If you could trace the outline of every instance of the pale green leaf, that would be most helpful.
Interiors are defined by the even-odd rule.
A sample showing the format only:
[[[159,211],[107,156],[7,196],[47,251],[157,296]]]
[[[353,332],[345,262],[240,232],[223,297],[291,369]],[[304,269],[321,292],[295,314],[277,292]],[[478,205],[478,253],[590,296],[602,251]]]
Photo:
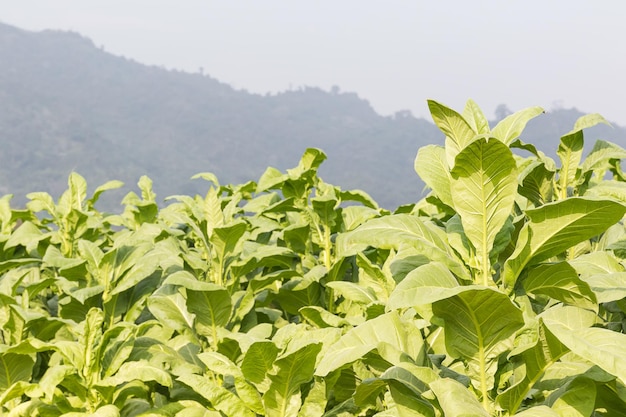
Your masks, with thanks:
[[[488,121],[486,117],[476,102],[471,99],[468,99],[464,108],[462,116],[466,121],[473,131],[480,135],[481,134],[490,134],[490,129]]]
[[[483,138],[476,140],[466,147],[457,155],[454,167],[451,172],[452,178],[451,188],[455,211],[460,215],[465,233],[477,252],[478,260],[483,270],[482,284],[486,286],[491,278],[490,272],[489,255],[497,234],[502,228],[511,213],[517,192],[517,183],[516,164],[510,149],[503,143],[495,139],[489,140]]]
[[[214,408],[220,411],[228,417],[254,417],[255,413],[247,407],[242,400],[230,391],[220,385],[216,384],[205,377],[193,374],[185,374],[178,377],[178,380],[191,388],[198,394],[209,401]]]
[[[520,136],[526,125],[530,120],[545,112],[541,107],[530,107],[510,115],[501,121],[492,129],[491,136],[495,137],[507,145],[509,145]]]
[[[563,387],[552,393],[548,399],[548,403],[560,416],[577,417],[590,417],[595,409],[596,393],[596,384],[588,378],[580,377],[573,380]]]
[[[467,388],[455,380],[448,378],[442,378],[430,383],[430,387],[435,394],[442,409],[445,417],[490,417],[490,414],[483,407],[474,394]]]
[[[427,145],[419,149],[415,161],[414,166],[415,170],[422,180],[433,190],[435,194],[442,202],[450,207],[454,207],[450,188],[451,184],[450,168],[446,160],[445,150],[442,146],[434,145]]]
[[[261,383],[265,378],[267,371],[271,369],[279,351],[278,347],[273,342],[266,340],[262,340],[251,343],[243,358],[241,365],[241,370],[244,376],[250,381],[256,383]]]
[[[460,114],[448,107],[433,100],[427,100],[428,106],[433,120],[437,126],[446,136],[454,141],[460,149],[464,148],[477,134]]]
[[[497,360],[499,355],[512,348],[513,344],[514,333],[524,325],[522,312],[505,294],[490,288],[463,287],[465,291],[459,292],[455,295],[435,302],[432,307],[434,314],[445,321],[445,338],[446,348],[450,355],[468,362],[468,374],[477,388],[484,391],[493,387],[494,375],[497,369]]]
[[[380,342],[386,342],[400,351],[404,352],[415,360],[421,352],[422,342],[415,332],[409,332],[406,326],[395,311],[377,317],[351,329],[335,343],[331,345],[325,353],[320,364],[314,373],[319,376],[325,376],[332,371],[362,358],[367,353],[375,349]]]
[[[598,235],[620,220],[626,211],[625,206],[610,200],[603,200],[578,197],[574,197],[564,200],[544,205],[535,209],[526,210],[526,214],[530,219],[520,232],[516,248],[514,252],[506,262],[504,272],[504,280],[507,285],[512,287],[525,266],[540,262],[560,254],[571,247],[583,241]]]
[[[573,352],[584,359],[597,365],[601,368],[621,379],[622,383],[626,382],[626,335],[602,328],[594,327],[580,327],[580,319],[570,317],[570,313],[575,312],[574,308],[564,311],[558,311],[548,310],[542,314],[543,321],[548,329],[566,346]]]
[[[265,404],[266,414],[269,417],[296,417],[301,406],[301,394],[300,389],[301,385],[312,380],[315,369],[316,359],[322,347],[322,343],[312,343],[306,345],[298,350],[280,358],[275,362],[273,371],[269,373],[270,386],[263,396],[263,403]]]
[[[534,294],[542,294],[563,302],[572,305],[593,310],[597,308],[597,302],[595,294],[591,290],[588,283],[580,279],[575,269],[566,262],[551,264],[544,264],[530,270],[527,277],[522,282],[523,286],[527,293]]]

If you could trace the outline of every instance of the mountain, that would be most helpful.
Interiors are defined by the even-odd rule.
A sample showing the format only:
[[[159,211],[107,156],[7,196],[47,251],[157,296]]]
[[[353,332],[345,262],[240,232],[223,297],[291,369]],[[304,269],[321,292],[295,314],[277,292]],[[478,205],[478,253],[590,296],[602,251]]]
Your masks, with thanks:
[[[124,181],[127,185],[115,198],[132,189],[141,175],[150,175],[160,198],[175,194],[206,193],[207,183],[188,179],[195,173],[211,171],[224,183],[235,183],[258,179],[268,165],[283,170],[296,165],[306,147],[321,147],[329,157],[320,170],[322,178],[345,189],[359,188],[368,192],[383,206],[390,208],[419,199],[424,187],[414,171],[413,162],[418,148],[431,143],[443,143],[443,136],[432,123],[404,111],[390,117],[381,116],[364,100],[352,93],[308,87],[273,95],[258,95],[235,89],[205,74],[195,74],[144,65],[127,58],[113,55],[95,46],[91,40],[73,32],[55,31],[29,32],[0,22],[0,194],[13,193],[17,204],[25,203],[25,194],[32,191],[47,191],[56,197],[65,189],[68,174],[73,170],[84,176],[92,188],[112,178]],[[545,147],[553,155],[559,136],[571,129],[580,112],[571,109],[553,111],[529,124],[527,140]],[[626,129],[600,126],[591,132],[618,143],[626,141]]]

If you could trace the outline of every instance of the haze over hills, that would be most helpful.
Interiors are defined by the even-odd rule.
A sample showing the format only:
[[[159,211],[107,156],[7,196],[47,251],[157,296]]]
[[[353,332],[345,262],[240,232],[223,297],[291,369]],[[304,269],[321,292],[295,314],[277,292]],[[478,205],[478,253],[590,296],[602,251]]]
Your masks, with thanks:
[[[406,111],[382,118],[367,102],[353,93],[345,93],[336,88],[329,92],[313,87],[304,87],[274,95],[258,95],[235,89],[205,74],[191,74],[138,63],[130,59],[111,55],[76,33],[57,31],[27,32],[0,22],[0,194],[13,193],[17,204],[24,204],[24,194],[33,191],[47,191],[56,197],[66,188],[67,175],[73,170],[84,176],[92,189],[111,178],[127,183],[124,193],[132,189],[141,175],[146,174],[154,180],[156,191],[160,198],[175,194],[205,193],[207,184],[189,179],[195,172],[214,172],[223,184],[257,180],[268,165],[283,170],[296,165],[306,147],[320,147],[329,157],[320,170],[322,178],[345,189],[359,188],[368,192],[382,205],[389,208],[417,200],[422,195],[423,185],[414,172],[413,161],[419,147],[432,143],[443,143],[443,136],[430,121],[416,118]],[[557,109],[532,121],[522,139],[535,143],[550,155],[554,154],[560,136],[570,130],[581,113],[574,109]],[[599,137],[623,145],[626,140],[626,128],[599,126],[586,132],[587,146]]]

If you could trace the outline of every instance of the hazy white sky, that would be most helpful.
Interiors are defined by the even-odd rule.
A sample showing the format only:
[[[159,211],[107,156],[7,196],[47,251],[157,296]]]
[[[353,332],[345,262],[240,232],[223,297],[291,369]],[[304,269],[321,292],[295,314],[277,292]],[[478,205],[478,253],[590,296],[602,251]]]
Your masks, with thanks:
[[[196,72],[201,67],[210,75],[237,88],[260,93],[281,91],[306,85],[328,89],[335,84],[345,91],[356,92],[383,115],[410,108],[416,116],[427,116],[426,99],[433,98],[460,110],[470,96],[491,116],[497,104],[506,103],[513,111],[532,105],[574,107],[586,112],[598,112],[621,125],[626,125],[626,0],[526,0],[522,1],[342,0],[182,0],[177,2],[161,0],[21,0],[0,2],[0,21],[30,30],[50,28],[77,31],[112,53],[132,58],[140,62]]]

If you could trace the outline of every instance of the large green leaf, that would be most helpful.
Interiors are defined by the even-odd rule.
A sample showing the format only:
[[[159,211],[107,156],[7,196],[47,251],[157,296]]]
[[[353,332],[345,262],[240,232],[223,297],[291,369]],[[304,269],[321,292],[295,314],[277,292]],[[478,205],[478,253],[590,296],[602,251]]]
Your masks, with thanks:
[[[30,381],[34,363],[33,359],[30,356],[21,354],[7,352],[0,354],[0,391],[6,390],[18,381]]]
[[[547,369],[559,360],[559,358],[569,351],[544,325],[539,324],[533,330],[532,334],[536,341],[526,349],[514,357],[513,361],[518,367],[511,382],[511,386],[497,396],[496,402],[504,409],[513,414],[517,411],[528,394],[534,385],[544,374]]]
[[[492,130],[491,136],[495,137],[507,145],[509,145],[520,136],[526,125],[530,120],[545,112],[541,107],[531,107],[517,112],[508,116],[499,122]]]
[[[377,348],[381,342],[389,344],[401,352],[405,353],[415,361],[421,354],[423,342],[416,327],[414,332],[407,328],[407,324],[403,323],[396,312],[391,312],[368,321],[350,330],[335,343],[328,348],[315,372],[319,376],[326,376],[331,372],[345,365],[363,358],[365,354]]]
[[[576,316],[578,310],[572,307],[568,309],[551,309],[544,312],[541,316],[547,328],[566,346],[573,352],[588,361],[597,365],[601,368],[621,379],[622,383],[626,382],[626,335],[602,328],[596,327],[580,327],[580,321]]]
[[[482,285],[489,285],[491,278],[489,255],[497,234],[501,229],[511,213],[517,190],[516,164],[511,151],[504,143],[496,139],[489,139],[481,138],[473,142],[466,147],[457,155],[454,166],[451,172],[452,178],[451,188],[455,210],[460,214],[465,233],[476,250],[479,263],[482,269]]]
[[[528,275],[522,282],[524,288],[527,293],[534,294],[542,294],[563,302],[583,308],[593,309],[597,309],[597,302],[595,294],[591,290],[588,283],[580,279],[575,269],[565,261],[560,263],[540,265],[529,271]]]
[[[434,145],[427,145],[419,149],[415,161],[414,166],[415,170],[420,177],[434,192],[443,203],[454,208],[450,187],[451,180],[450,171],[446,158],[445,150],[442,146]]]
[[[443,410],[445,417],[490,417],[490,413],[484,408],[473,393],[467,388],[457,381],[449,378],[442,378],[430,383],[430,387],[436,396],[440,405]]]
[[[445,297],[452,295],[447,292],[442,292],[442,289],[446,289],[459,287],[458,282],[446,267],[442,263],[434,262],[419,267],[409,273],[396,287],[392,293],[387,303],[387,310],[411,307],[422,304],[429,304]]]
[[[243,358],[241,365],[241,370],[244,376],[250,381],[256,383],[260,383],[265,379],[267,371],[271,369],[279,350],[277,346],[272,342],[267,340],[255,341],[250,345]]]
[[[427,102],[433,120],[439,129],[450,139],[454,142],[456,153],[464,148],[477,134],[460,114],[444,105],[432,100],[428,100]]]
[[[507,286],[513,287],[519,275],[525,266],[540,262],[560,254],[574,245],[598,235],[620,220],[626,212],[626,206],[610,200],[593,199],[580,197],[574,197],[548,204],[535,209],[526,210],[529,221],[520,232],[515,251],[506,262],[504,272],[504,281]]]
[[[464,360],[468,363],[467,371],[474,385],[485,395],[493,386],[498,356],[511,348],[513,344],[514,333],[523,326],[522,311],[512,303],[510,299],[503,293],[494,289],[486,288],[464,287],[468,289],[459,293],[455,287],[457,294],[435,302],[432,307],[434,314],[444,320],[445,337],[446,349],[452,357]]]
[[[426,223],[416,216],[407,214],[396,214],[372,219],[350,232],[339,234],[336,241],[336,252],[338,257],[345,257],[357,254],[370,246],[382,249],[392,249],[397,250],[404,247],[415,248],[422,255],[434,261],[442,262],[456,275],[464,278],[469,276],[466,269],[460,262],[451,247],[447,243],[444,231]]]
[[[269,374],[270,386],[263,396],[263,402],[265,407],[267,417],[296,417],[301,405],[301,394],[300,389],[301,385],[312,380],[317,357],[322,347],[322,343],[311,343],[288,355],[282,357],[275,362],[273,371]]]
[[[588,171],[592,171],[600,174],[605,172],[610,168],[612,160],[626,159],[626,150],[619,146],[607,141],[597,140],[592,150],[582,163],[581,170],[584,173]]]
[[[563,199],[567,197],[568,186],[569,188],[575,180],[577,169],[582,157],[584,142],[582,130],[576,130],[562,137],[558,148],[557,153],[561,161],[561,167],[559,171],[559,177],[560,197]]]
[[[245,403],[235,394],[205,377],[193,374],[185,374],[178,377],[178,380],[190,387],[198,394],[209,401],[214,408],[220,411],[228,417],[254,417],[255,413],[247,407]]]
[[[490,134],[490,129],[489,124],[487,119],[483,112],[475,101],[471,99],[468,99],[464,108],[463,114],[462,115],[472,130],[478,134]]]
[[[164,325],[182,333],[190,330],[193,326],[194,316],[188,312],[185,299],[176,286],[169,285],[162,286],[147,299],[147,306],[154,317]]]
[[[596,384],[591,379],[580,377],[573,380],[550,395],[548,402],[551,406],[560,416],[583,417],[590,417],[595,410],[596,392]]]

